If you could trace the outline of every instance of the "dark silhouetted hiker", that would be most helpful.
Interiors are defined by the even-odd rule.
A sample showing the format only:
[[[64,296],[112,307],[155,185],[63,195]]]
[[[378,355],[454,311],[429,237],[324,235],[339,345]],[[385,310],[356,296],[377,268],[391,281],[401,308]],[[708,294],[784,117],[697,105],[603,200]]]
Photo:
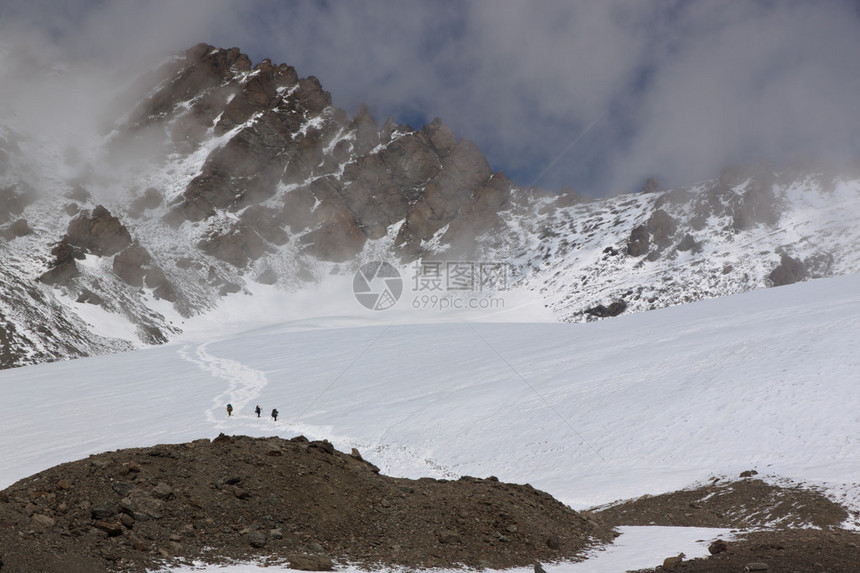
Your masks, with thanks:
[[[277,409],[273,409],[271,414],[275,422],[277,421],[278,414],[278,410]]]
[[[227,406],[227,410],[228,416],[231,416],[232,414],[233,409],[232,405],[228,403]]]
[[[257,405],[255,409],[255,412],[258,418],[260,418],[261,414],[261,409],[259,405]]]

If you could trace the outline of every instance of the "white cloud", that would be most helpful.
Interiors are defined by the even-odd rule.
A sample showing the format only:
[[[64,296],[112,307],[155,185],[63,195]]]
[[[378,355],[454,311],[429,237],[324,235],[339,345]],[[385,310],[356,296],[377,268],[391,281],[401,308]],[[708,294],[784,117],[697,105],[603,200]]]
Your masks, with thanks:
[[[296,66],[301,75],[317,75],[338,105],[352,111],[366,101],[376,117],[442,117],[458,135],[475,140],[496,167],[514,173],[524,185],[555,161],[538,184],[555,189],[566,183],[592,194],[632,191],[650,174],[677,185],[712,176],[727,163],[768,158],[778,162],[794,156],[856,157],[860,135],[860,15],[852,3],[753,2],[729,3],[714,1],[642,3],[637,0],[584,1],[475,0],[457,3],[412,1],[270,2],[185,1],[181,2],[74,2],[66,7],[42,0],[34,3],[8,1],[0,11],[3,42],[24,37],[51,57],[64,58],[94,70],[130,70],[152,57],[182,50],[202,40],[222,47],[239,46],[256,60],[266,57]],[[566,153],[562,153],[599,117],[597,124]],[[106,73],[97,76],[109,85],[117,76]]]

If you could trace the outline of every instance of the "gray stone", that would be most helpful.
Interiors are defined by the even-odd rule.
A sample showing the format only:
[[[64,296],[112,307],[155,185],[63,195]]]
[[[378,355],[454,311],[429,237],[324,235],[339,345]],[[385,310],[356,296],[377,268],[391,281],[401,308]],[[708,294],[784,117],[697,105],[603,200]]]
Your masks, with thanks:
[[[91,515],[93,519],[100,520],[108,518],[116,514],[118,510],[116,504],[110,503],[92,506]]]
[[[46,515],[40,514],[34,514],[31,519],[37,524],[43,527],[53,527],[55,523],[54,519]]]
[[[247,538],[250,545],[255,548],[261,548],[265,546],[267,540],[266,535],[258,531],[255,531],[248,534]]]

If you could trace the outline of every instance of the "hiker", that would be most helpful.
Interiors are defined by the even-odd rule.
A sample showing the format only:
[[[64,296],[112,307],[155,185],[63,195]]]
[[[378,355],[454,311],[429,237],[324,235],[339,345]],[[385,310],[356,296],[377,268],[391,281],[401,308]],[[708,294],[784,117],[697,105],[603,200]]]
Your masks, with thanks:
[[[231,416],[232,414],[233,409],[232,405],[228,403],[227,406],[227,410],[228,416]]]
[[[278,410],[277,409],[273,409],[271,414],[275,422],[277,421],[278,414]]]
[[[258,418],[262,417],[261,416],[261,408],[258,404],[255,409],[255,412]]]

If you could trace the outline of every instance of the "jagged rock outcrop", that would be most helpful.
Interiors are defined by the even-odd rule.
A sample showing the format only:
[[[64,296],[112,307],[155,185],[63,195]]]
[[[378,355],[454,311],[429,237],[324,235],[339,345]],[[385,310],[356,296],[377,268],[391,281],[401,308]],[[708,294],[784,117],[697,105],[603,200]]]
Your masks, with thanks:
[[[795,283],[803,280],[807,278],[807,269],[803,262],[791,257],[784,253],[781,253],[780,263],[768,276],[773,286],[781,286]]]
[[[98,205],[91,211],[85,211],[81,213],[69,223],[67,232],[68,242],[79,247],[85,252],[101,256],[112,256],[132,243],[131,235],[126,227],[102,205]]]

